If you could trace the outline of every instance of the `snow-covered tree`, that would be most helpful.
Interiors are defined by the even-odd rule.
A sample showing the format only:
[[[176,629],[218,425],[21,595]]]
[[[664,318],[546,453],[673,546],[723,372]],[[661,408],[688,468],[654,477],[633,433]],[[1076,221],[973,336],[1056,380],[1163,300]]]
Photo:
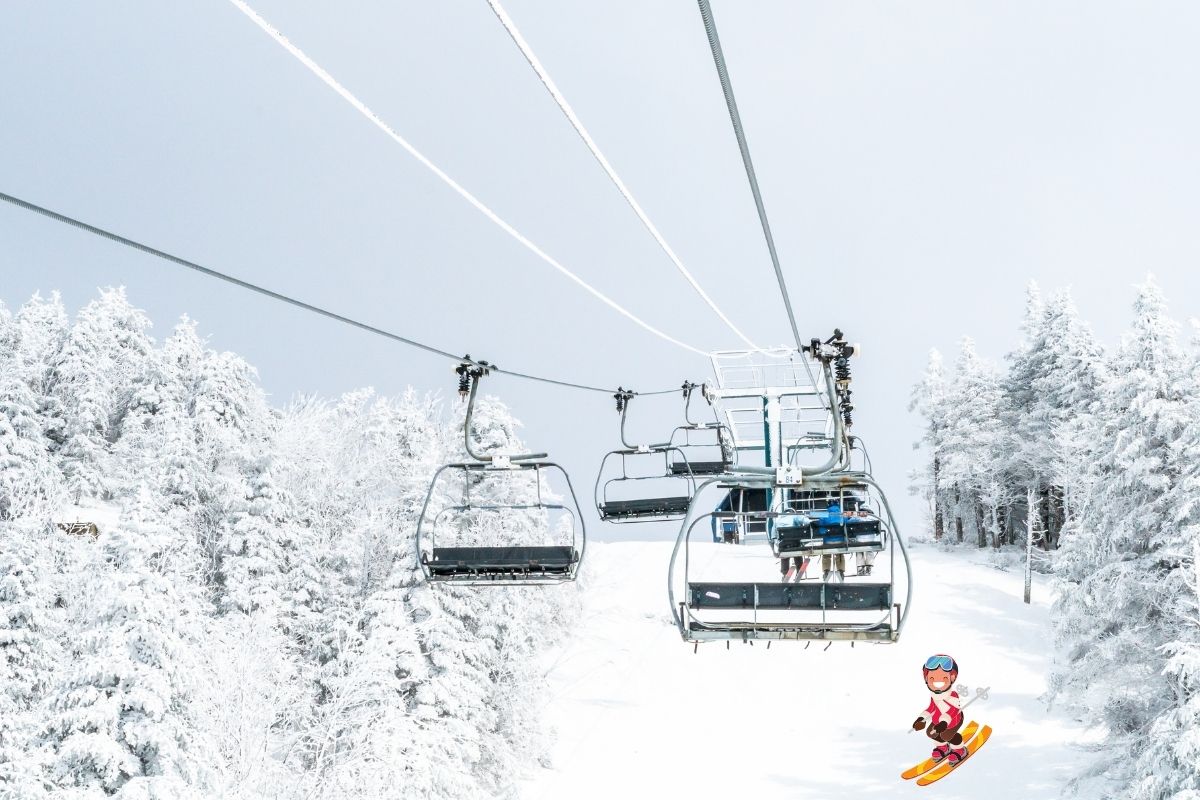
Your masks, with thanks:
[[[37,555],[36,538],[46,535],[45,526],[37,526],[33,531],[4,521],[0,526],[0,536],[5,546],[0,552],[0,786],[20,797],[47,797],[49,787],[42,773],[47,754],[39,736],[45,694],[60,665],[59,629],[52,613],[48,576],[43,573]]]
[[[954,494],[956,530],[961,529],[964,513],[972,517],[979,546],[986,545],[988,534],[997,546],[1003,533],[1003,515],[1014,497],[1015,489],[1006,470],[1005,458],[1011,435],[1005,426],[1006,400],[996,367],[979,356],[971,339],[964,338],[956,365],[956,376],[945,399],[944,457],[940,463],[940,469]]]
[[[1138,765],[1155,744],[1146,734],[1175,704],[1169,681],[1164,678],[1165,649],[1171,642],[1173,607],[1183,592],[1184,559],[1191,556],[1191,547],[1185,547],[1177,517],[1178,491],[1188,466],[1181,445],[1195,412],[1188,396],[1186,362],[1177,339],[1177,324],[1169,317],[1160,289],[1150,280],[1139,289],[1132,327],[1114,358],[1112,378],[1103,385],[1098,409],[1091,419],[1085,462],[1093,477],[1067,528],[1055,570],[1065,584],[1056,606],[1056,624],[1064,662],[1055,678],[1056,694],[1107,735],[1108,752],[1095,769],[1114,786],[1127,787],[1137,781]]]
[[[0,375],[0,521],[19,518],[46,521],[51,511],[59,507],[62,499],[62,479],[50,455],[41,420],[38,415],[36,396],[28,385],[11,375]]]
[[[132,377],[141,371],[152,344],[146,332],[150,323],[143,313],[129,305],[123,289],[108,289],[81,310],[63,345],[51,362],[50,392],[61,404],[66,422],[58,452],[68,484],[77,501],[86,494],[105,498],[111,491],[107,452],[116,423],[123,414]]]
[[[926,453],[924,462],[912,473],[912,488],[927,500],[929,504],[935,539],[940,540],[945,536],[945,510],[951,500],[942,473],[941,461],[945,456],[945,418],[947,411],[945,403],[947,390],[942,355],[935,349],[931,349],[926,370],[921,380],[914,388],[910,399],[909,410],[918,412],[923,419],[922,439],[914,444],[914,449],[923,447]],[[959,529],[959,542],[962,537]]]
[[[269,409],[253,368],[233,354],[212,352],[186,317],[159,347],[146,335],[147,322],[119,290],[105,290],[70,323],[59,299],[35,297],[15,315],[0,314],[0,654],[6,659],[0,704],[0,797],[18,786],[21,797],[350,797],[457,798],[495,794],[544,748],[540,659],[579,611],[571,586],[549,591],[444,589],[427,584],[417,565],[415,529],[432,475],[441,464],[464,459],[462,420],[436,398],[409,391],[396,398],[361,390],[332,401],[302,400],[281,411]],[[542,512],[465,515],[456,531],[465,541],[545,543],[565,533]],[[517,423],[501,404],[483,400],[472,434],[479,450],[518,452]],[[527,503],[538,490],[529,472],[473,488],[484,501]],[[70,535],[49,525],[62,513],[99,523],[98,538]]]
[[[291,543],[291,521],[288,516],[289,498],[282,496],[272,476],[270,458],[264,454],[249,465],[244,500],[229,516],[218,563],[220,604],[226,610],[248,613],[266,609],[274,614],[280,612],[283,587],[282,570],[286,567],[285,550]]]
[[[205,742],[196,735],[194,670],[200,659],[196,627],[199,599],[159,570],[171,541],[162,519],[149,503],[139,503],[127,528],[108,531],[101,551],[103,572],[96,576],[95,611],[76,643],[64,678],[53,692],[48,734],[54,750],[52,768],[56,780],[65,786],[138,796],[185,796],[190,785],[200,790],[206,785],[209,759]]]

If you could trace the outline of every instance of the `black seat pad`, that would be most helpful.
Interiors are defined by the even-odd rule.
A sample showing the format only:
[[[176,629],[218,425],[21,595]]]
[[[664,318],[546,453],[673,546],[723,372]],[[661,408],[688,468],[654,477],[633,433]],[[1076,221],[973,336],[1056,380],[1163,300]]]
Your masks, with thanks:
[[[690,497],[675,497],[609,501],[601,504],[599,509],[603,517],[617,517],[685,514],[690,504]]]
[[[686,476],[690,474],[695,475],[721,475],[728,469],[728,463],[723,461],[700,461],[690,462],[676,461],[671,463],[670,468],[672,475]]]
[[[512,572],[568,572],[578,559],[578,555],[572,546],[524,546],[520,547],[435,547],[425,562],[434,574],[487,573]]]
[[[761,610],[819,610],[823,607],[827,610],[887,610],[891,604],[891,585],[882,583],[847,583],[833,584],[811,583],[707,583],[688,583],[688,606],[695,609],[745,608],[752,609],[756,607]]]

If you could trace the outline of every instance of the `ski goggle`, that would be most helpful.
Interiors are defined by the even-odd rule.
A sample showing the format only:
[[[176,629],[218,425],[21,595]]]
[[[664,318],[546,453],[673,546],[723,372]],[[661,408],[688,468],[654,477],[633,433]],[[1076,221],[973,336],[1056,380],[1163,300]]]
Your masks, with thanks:
[[[925,663],[925,669],[928,670],[940,669],[946,671],[957,671],[957,666],[953,658],[947,655],[933,655]]]

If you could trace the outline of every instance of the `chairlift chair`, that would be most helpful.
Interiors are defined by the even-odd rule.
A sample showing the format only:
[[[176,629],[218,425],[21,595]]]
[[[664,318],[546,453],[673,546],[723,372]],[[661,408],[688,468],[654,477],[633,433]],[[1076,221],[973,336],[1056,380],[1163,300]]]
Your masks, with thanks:
[[[718,558],[693,557],[694,532],[720,520],[743,516],[742,525],[752,521],[770,526],[788,514],[778,511],[732,511],[725,509],[702,512],[700,498],[705,487],[728,483],[728,479],[714,479],[703,483],[683,524],[669,563],[668,590],[672,616],[683,640],[690,643],[737,640],[861,641],[886,643],[898,641],[911,599],[911,575],[909,579],[908,599],[902,604],[896,599],[895,554],[897,543],[907,569],[907,554],[899,537],[889,538],[890,568],[887,581],[823,582],[780,583],[755,575],[725,581],[696,575],[698,564],[712,570]],[[736,482],[746,490],[770,488],[769,481],[751,477],[739,477]],[[752,555],[743,558],[746,565],[774,563],[773,551],[764,547],[761,560]],[[886,518],[894,525],[885,500]]]
[[[615,396],[620,417],[620,434],[623,447],[605,454],[598,471],[594,492],[597,511],[603,521],[615,523],[643,522],[682,519],[687,512],[697,482],[685,449],[670,442],[634,445],[627,440],[625,429],[628,407],[635,394],[622,388]],[[684,469],[676,470],[673,464],[682,464]]]
[[[670,470],[672,475],[707,476],[727,474],[736,468],[736,451],[728,426],[720,421],[712,404],[707,385],[699,385],[686,381],[682,387],[685,400],[685,424],[675,428],[668,442],[675,446],[684,457],[671,459]],[[713,411],[714,420],[710,422],[697,422],[691,418],[691,399],[696,388],[701,389],[702,395]]]
[[[466,452],[472,460],[446,464],[435,473],[421,511],[416,534],[419,567],[429,582],[481,586],[547,585],[575,580],[586,548],[586,531],[571,481],[565,470],[541,453],[506,455],[476,453],[471,442],[472,421],[479,379],[488,373],[486,362],[465,361],[458,369],[460,394],[469,396],[464,426]],[[480,532],[505,533],[507,527],[531,528],[535,533],[511,544],[480,543]],[[558,476],[567,493],[562,501],[546,495],[542,483],[552,475]],[[533,483],[520,485],[526,475]],[[449,502],[442,502],[447,497],[457,498]]]
[[[912,578],[908,555],[885,495],[868,472],[852,472],[849,356],[858,351],[837,332],[825,342],[815,339],[802,351],[822,366],[816,377],[792,355],[741,353],[713,354],[720,387],[713,393],[721,402],[734,401],[740,404],[739,418],[727,409],[738,450],[761,450],[764,466],[740,466],[732,476],[711,477],[700,484],[682,524],[668,565],[668,596],[673,618],[684,641],[698,644],[704,641],[803,640],[893,642],[899,639],[911,604]],[[855,553],[857,548],[872,558],[885,548],[889,554],[887,581],[790,583],[766,580],[779,557]],[[693,559],[693,532],[707,522],[714,535],[735,526],[764,525],[770,546],[715,550],[710,557]],[[896,602],[896,549],[901,553],[907,580],[904,604]],[[763,510],[734,509],[735,492],[763,497]],[[815,464],[797,465],[793,457],[802,450],[827,450],[828,458]],[[705,510],[704,490],[715,485],[729,492],[715,510]],[[818,420],[823,413],[830,422],[829,434],[813,434],[807,420]],[[696,563],[720,570],[716,575],[694,575]],[[867,496],[879,503],[883,517],[862,506]]]
[[[778,557],[810,557],[818,555],[843,555],[853,553],[872,553],[882,551],[886,546],[887,526],[869,504],[869,485],[854,482],[853,475],[830,474],[851,482],[838,484],[835,489],[782,489],[782,512],[772,520],[770,540],[774,554]]]

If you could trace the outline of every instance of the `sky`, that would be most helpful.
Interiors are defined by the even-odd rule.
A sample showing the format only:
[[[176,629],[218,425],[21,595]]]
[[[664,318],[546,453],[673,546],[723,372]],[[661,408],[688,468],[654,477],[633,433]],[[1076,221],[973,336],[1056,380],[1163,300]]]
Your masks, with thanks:
[[[864,349],[855,366],[856,425],[909,535],[924,532],[920,505],[906,494],[919,429],[906,404],[933,346],[952,356],[963,334],[996,359],[1015,346],[1026,283],[1072,287],[1081,311],[1108,345],[1126,326],[1134,285],[1153,271],[1180,319],[1199,314],[1200,108],[1194,101],[1200,7],[1185,2],[808,2],[715,0],[714,11],[801,331],[807,339],[840,327]],[[326,87],[229,4],[210,2],[0,3],[0,190],[389,330],[521,371],[592,384],[654,390],[709,377],[707,361],[647,334],[582,292],[496,228]],[[259,0],[253,6],[424,153],[549,253],[648,322],[703,350],[737,347],[736,339],[685,283],[611,186],[483,0],[329,3]],[[625,182],[709,294],[756,342],[784,344],[790,335],[696,6],[687,0],[507,1],[509,13]],[[104,286],[123,285],[163,338],[186,312],[215,348],[235,351],[255,365],[274,404],[304,392],[331,396],[366,385],[391,394],[410,386],[454,398],[453,364],[278,304],[7,206],[0,208],[0,300],[13,309],[36,291],[59,290],[73,312]],[[567,466],[585,507],[602,454],[619,445],[612,398],[496,376],[483,387],[511,405],[529,443]],[[633,439],[658,440],[683,419],[681,398],[639,399],[629,421]],[[592,515],[588,533],[599,538],[673,537],[671,525],[601,527]]]

